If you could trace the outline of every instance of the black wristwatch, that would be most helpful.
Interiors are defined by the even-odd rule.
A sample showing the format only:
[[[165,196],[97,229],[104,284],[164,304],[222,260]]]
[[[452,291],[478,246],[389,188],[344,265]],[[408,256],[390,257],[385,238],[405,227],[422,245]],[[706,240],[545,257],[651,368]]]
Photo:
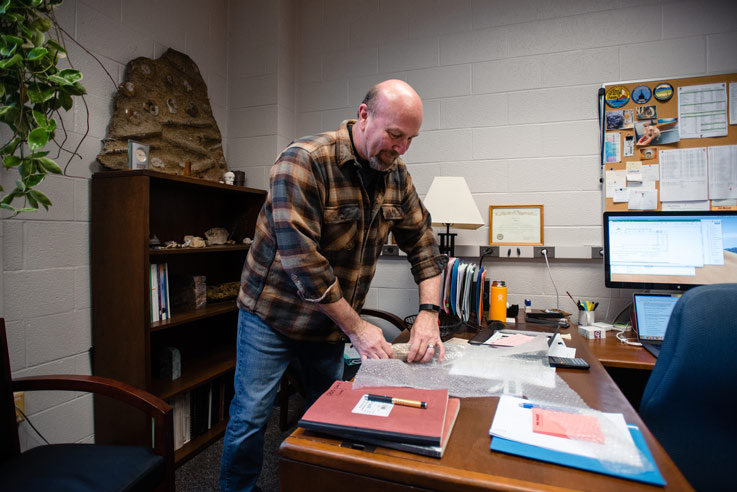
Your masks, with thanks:
[[[433,304],[428,303],[426,304],[420,304],[419,307],[419,311],[430,311],[434,312],[439,313],[441,309],[439,305]]]

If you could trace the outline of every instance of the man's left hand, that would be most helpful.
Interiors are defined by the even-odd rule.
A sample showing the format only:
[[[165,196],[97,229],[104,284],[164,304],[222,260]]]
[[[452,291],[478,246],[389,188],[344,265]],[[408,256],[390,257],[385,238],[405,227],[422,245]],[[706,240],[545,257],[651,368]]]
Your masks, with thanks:
[[[445,349],[440,337],[438,322],[438,314],[427,311],[420,311],[410,331],[410,348],[407,360],[410,362],[418,362],[425,363],[430,361],[437,354],[438,360],[442,362],[445,354]]]

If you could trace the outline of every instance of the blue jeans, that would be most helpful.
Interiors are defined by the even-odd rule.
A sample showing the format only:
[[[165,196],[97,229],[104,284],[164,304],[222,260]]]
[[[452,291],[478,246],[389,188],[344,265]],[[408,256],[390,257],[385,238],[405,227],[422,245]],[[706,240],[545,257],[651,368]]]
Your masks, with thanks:
[[[230,418],[225,433],[220,473],[220,487],[223,492],[252,490],[260,473],[263,460],[263,448],[266,425],[272,411],[273,404],[281,378],[293,357],[297,358],[302,370],[301,374],[306,392],[307,406],[311,405],[334,381],[342,378],[343,368],[343,343],[304,342],[290,339],[273,330],[254,314],[240,310],[238,322],[237,349],[237,360],[234,379],[234,397],[230,405]]]

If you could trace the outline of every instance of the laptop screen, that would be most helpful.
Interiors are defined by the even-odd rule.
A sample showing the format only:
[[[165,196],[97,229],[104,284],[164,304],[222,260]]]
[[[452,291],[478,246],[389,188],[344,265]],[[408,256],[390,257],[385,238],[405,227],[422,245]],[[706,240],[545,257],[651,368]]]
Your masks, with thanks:
[[[634,294],[634,306],[636,326],[639,339],[645,341],[663,341],[670,317],[672,311],[679,298],[674,296],[653,294]]]

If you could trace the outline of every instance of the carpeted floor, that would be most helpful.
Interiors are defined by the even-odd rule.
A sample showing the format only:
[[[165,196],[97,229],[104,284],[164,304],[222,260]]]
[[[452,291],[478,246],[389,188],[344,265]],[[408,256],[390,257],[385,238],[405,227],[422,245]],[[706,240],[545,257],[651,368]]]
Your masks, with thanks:
[[[176,492],[214,492],[219,491],[218,480],[222,446],[222,437],[176,470]],[[279,490],[278,477],[278,450],[281,443],[294,429],[293,427],[282,433],[279,428],[279,407],[275,406],[268,424],[265,437],[264,456],[264,463],[261,475],[256,485],[266,492],[275,492]],[[290,422],[296,423],[303,409],[304,401],[300,395],[296,394],[290,397],[289,410]]]

